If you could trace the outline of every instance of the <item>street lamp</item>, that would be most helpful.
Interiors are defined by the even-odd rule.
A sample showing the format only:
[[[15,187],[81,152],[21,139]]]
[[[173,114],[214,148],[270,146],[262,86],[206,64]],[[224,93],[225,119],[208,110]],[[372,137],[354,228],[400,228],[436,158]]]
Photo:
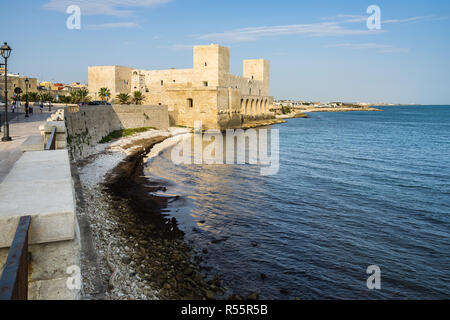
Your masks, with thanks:
[[[29,79],[27,78],[25,79],[26,91],[26,95],[25,112],[25,117],[29,117],[29,102],[28,93]]]
[[[4,65],[5,83],[4,93],[5,107],[5,120],[4,136],[2,139],[4,142],[12,140],[9,134],[8,112],[7,107],[8,109],[8,99],[7,94],[8,96],[7,79],[7,60],[10,56],[11,52],[12,49],[10,48],[6,42],[5,42],[3,46],[0,47],[0,53],[3,58],[4,58],[5,62],[4,64],[0,64],[0,65]]]

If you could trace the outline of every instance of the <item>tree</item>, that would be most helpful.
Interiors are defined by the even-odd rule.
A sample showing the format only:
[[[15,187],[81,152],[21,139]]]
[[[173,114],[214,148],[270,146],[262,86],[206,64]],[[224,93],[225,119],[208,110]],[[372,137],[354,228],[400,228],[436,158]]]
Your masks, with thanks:
[[[61,95],[63,96],[59,96],[59,102],[64,103],[71,103],[72,99],[73,98],[69,95]]]
[[[145,96],[139,91],[135,91],[133,94],[133,99],[132,99],[134,104],[138,105],[142,104],[143,100],[144,102]]]
[[[90,99],[90,97],[88,97],[88,93],[89,93],[87,89],[78,89],[80,90],[75,90],[70,93],[70,96],[71,102],[77,104],[81,102],[88,102]]]
[[[101,101],[108,101],[108,100],[111,95],[110,89],[106,88],[100,88],[99,92],[98,93],[99,97],[103,100]]]
[[[39,93],[39,100],[45,102],[53,102],[53,98],[50,93],[46,92],[43,92]]]
[[[119,102],[119,104],[129,104],[130,102],[130,97],[128,93],[121,93],[117,95],[116,98]]]
[[[26,101],[28,95],[28,101],[31,102],[39,101],[39,96],[38,92],[28,92],[28,94],[25,94],[21,95],[21,101]]]
[[[77,104],[81,102],[80,95],[79,97],[78,91],[74,91],[70,92],[70,97],[71,103],[73,103]]]
[[[81,100],[81,102],[86,102],[90,100],[89,96],[88,98],[89,91],[87,89],[83,88],[79,90],[78,89],[78,94]]]
[[[31,101],[35,102],[39,100],[39,96],[38,92],[28,92],[28,97],[30,102]]]

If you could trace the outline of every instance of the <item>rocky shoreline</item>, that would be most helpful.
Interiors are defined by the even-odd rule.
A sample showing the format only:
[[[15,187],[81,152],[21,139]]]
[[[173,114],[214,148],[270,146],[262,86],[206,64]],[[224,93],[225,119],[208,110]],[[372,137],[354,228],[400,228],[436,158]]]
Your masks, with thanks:
[[[192,248],[183,240],[184,234],[178,228],[176,220],[164,215],[162,211],[174,199],[154,196],[150,193],[166,188],[162,185],[156,185],[143,177],[143,159],[155,145],[167,139],[171,135],[145,134],[110,144],[98,153],[88,158],[77,162],[81,185],[81,197],[85,199],[78,215],[88,218],[92,237],[92,246],[96,256],[93,263],[92,255],[82,253],[83,299],[139,300],[156,299],[185,299],[189,300],[226,299],[219,275],[210,275],[207,279],[204,274],[205,266],[199,266],[203,259],[202,254],[194,254]],[[105,174],[92,181],[82,179],[98,169]],[[248,298],[258,298],[258,294],[252,293]],[[232,299],[244,299],[233,294]],[[118,143],[122,152],[117,152]]]

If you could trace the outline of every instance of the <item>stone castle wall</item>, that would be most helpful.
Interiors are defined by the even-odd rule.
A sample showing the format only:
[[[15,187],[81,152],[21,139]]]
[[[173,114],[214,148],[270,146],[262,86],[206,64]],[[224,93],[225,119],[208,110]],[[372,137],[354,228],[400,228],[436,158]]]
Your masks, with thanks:
[[[140,91],[145,97],[145,103],[153,105],[167,105],[174,124],[192,127],[194,121],[201,120],[207,129],[211,128],[226,129],[227,123],[235,124],[238,120],[242,123],[250,119],[275,117],[269,110],[273,99],[270,95],[270,69],[269,62],[263,59],[243,60],[243,76],[237,76],[230,74],[230,55],[229,48],[213,44],[205,46],[194,46],[193,69],[143,70],[117,66],[101,66],[89,68],[89,90],[92,96],[102,87],[106,87],[111,90],[112,99],[119,93],[127,93],[131,95],[136,91]]]
[[[75,158],[86,155],[90,147],[94,146],[104,137],[114,131],[125,129],[134,128],[151,127],[162,130],[167,130],[169,127],[169,116],[167,106],[161,105],[152,106],[148,105],[138,106],[117,106],[92,106],[82,108],[77,112],[72,113],[66,112],[65,117],[67,132],[67,138],[71,154]]]

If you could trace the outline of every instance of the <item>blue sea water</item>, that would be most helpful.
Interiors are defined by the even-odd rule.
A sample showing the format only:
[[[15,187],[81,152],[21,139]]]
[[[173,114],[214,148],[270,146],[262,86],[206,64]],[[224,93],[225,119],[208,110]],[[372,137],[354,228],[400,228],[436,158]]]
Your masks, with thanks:
[[[260,176],[260,167],[249,165],[174,165],[170,160],[170,149],[147,165],[146,173],[150,179],[164,181],[170,184],[166,193],[179,195],[179,199],[170,203],[168,212],[178,219],[180,227],[199,253],[206,248],[204,264],[210,267],[209,275],[219,274],[230,292],[244,295],[257,290],[262,299],[415,299],[450,298],[450,106],[409,106],[405,107],[383,107],[383,112],[315,113],[308,119],[291,119],[285,124],[272,126],[280,131],[280,170],[276,176]],[[365,272],[370,264],[381,267],[381,290],[369,290],[365,284],[369,275]],[[266,280],[261,280],[261,272],[268,276]]]

